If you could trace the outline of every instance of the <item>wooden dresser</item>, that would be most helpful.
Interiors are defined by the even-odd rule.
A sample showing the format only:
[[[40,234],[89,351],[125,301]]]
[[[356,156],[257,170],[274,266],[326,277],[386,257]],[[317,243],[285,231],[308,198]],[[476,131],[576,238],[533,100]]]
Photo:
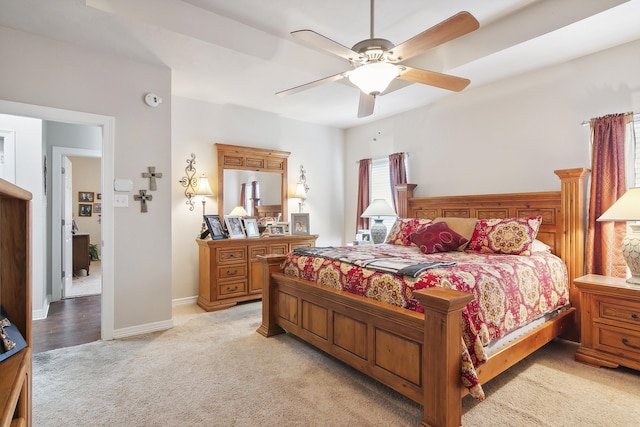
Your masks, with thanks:
[[[620,365],[635,369],[640,371],[640,286],[636,286],[626,283],[625,279],[596,275],[588,275],[576,278],[574,282],[580,293],[581,319],[581,344],[575,355],[576,360],[596,366],[604,366],[614,368]]]
[[[0,361],[0,426],[31,426],[32,400],[32,349],[31,266],[31,244],[30,237],[31,207],[30,202],[32,194],[0,179],[0,303],[6,311],[7,317],[26,342],[26,346],[15,353]]]
[[[212,240],[197,239],[199,250],[199,293],[197,304],[206,311],[211,311],[229,308],[239,302],[262,298],[262,266],[257,256],[271,254],[285,254],[297,247],[308,246],[314,246],[318,235],[285,235],[287,236],[252,238]]]
[[[72,251],[73,253],[72,260],[73,266],[73,274],[78,276],[78,272],[82,269],[86,270],[87,275],[89,275],[90,265],[90,234],[86,233],[82,234],[73,234],[73,247]]]

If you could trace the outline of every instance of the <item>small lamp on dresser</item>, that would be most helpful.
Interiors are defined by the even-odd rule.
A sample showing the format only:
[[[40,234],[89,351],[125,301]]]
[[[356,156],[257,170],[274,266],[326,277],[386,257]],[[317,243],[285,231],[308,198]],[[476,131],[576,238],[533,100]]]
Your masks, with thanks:
[[[631,188],[597,219],[597,221],[640,221],[640,187],[635,188]],[[626,263],[631,273],[631,277],[627,279],[627,283],[636,285],[640,285],[640,224],[636,222],[628,225],[630,229],[627,233],[622,242],[622,253]]]
[[[390,205],[383,199],[374,199],[370,205],[365,210],[360,217],[367,218],[365,217],[374,218],[374,223],[370,228],[371,238],[374,244],[384,243],[387,233],[387,228],[383,222],[383,216],[388,217],[397,217],[396,213]]]
[[[241,206],[237,206],[232,209],[232,211],[227,215],[230,216],[238,216],[243,218],[247,216],[247,213],[245,209]]]
[[[211,188],[207,177],[203,173],[199,179],[198,178],[198,183],[196,191],[194,195],[202,197],[202,203],[203,215],[201,229],[200,233],[201,235],[206,231],[206,226],[204,218],[205,214],[205,209],[206,197],[215,196]]]

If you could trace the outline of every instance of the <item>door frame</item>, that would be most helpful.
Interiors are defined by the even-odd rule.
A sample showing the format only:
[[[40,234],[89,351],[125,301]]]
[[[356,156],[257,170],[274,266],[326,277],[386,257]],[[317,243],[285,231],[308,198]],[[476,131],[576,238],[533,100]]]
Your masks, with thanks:
[[[60,232],[60,228],[62,217],[61,197],[51,197],[51,203],[52,207],[51,212],[52,217],[51,238],[51,246],[52,250],[51,259],[51,302],[61,300],[63,295],[62,274],[62,251],[57,251],[52,248],[62,248],[62,238]],[[52,146],[52,195],[61,195],[64,187],[62,180],[65,178],[61,172],[63,163],[63,158],[68,156],[100,158],[102,155],[102,151],[68,147]],[[101,193],[104,188],[101,182]]]
[[[99,126],[102,130],[102,200],[102,251],[104,259],[101,263],[102,275],[101,320],[101,339],[106,340],[113,339],[114,330],[114,228],[113,191],[109,187],[114,180],[115,140],[115,117],[22,103],[0,100],[0,113],[31,118],[68,123]],[[32,283],[32,286],[43,286],[46,293],[46,282],[41,284]],[[44,269],[44,265],[32,267]],[[38,293],[42,293],[44,289],[38,289]]]

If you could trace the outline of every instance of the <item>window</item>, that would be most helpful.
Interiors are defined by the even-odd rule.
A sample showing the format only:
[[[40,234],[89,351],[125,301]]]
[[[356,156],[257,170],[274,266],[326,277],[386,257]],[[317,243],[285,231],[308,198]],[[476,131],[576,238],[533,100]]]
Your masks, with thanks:
[[[633,119],[634,127],[633,125],[634,135],[631,137],[634,138],[632,145],[634,149],[634,154],[632,155],[634,160],[633,169],[633,179],[629,180],[627,184],[628,187],[640,187],[640,114],[634,114]]]
[[[393,204],[390,181],[389,164],[389,157],[382,157],[384,158],[372,159],[371,165],[370,198],[371,202],[375,199],[384,199],[393,208]],[[395,218],[385,218],[383,222],[389,231],[395,222]],[[408,155],[405,155],[405,168],[407,171],[407,180],[409,180],[408,161],[407,162]]]

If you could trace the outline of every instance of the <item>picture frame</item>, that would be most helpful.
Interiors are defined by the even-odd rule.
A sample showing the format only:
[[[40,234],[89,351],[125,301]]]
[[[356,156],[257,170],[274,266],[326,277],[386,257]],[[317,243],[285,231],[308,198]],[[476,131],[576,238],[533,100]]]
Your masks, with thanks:
[[[94,202],[94,192],[87,192],[81,191],[80,190],[78,198],[79,197],[78,201],[83,203],[90,202],[90,203]]]
[[[94,203],[93,208],[93,212],[97,214],[101,214],[101,203]]]
[[[290,234],[290,223],[288,222],[276,222],[275,225],[280,225],[284,227],[284,234]]]
[[[260,235],[257,219],[252,217],[248,217],[250,218],[244,218],[243,222],[246,234],[246,236],[250,238],[253,237],[259,237]]]
[[[78,216],[81,217],[91,217],[92,215],[92,204],[79,204],[78,212]]]
[[[219,215],[204,215],[205,222],[207,226],[211,239],[216,240],[223,239],[227,238],[227,234],[224,227]]]
[[[241,216],[230,216],[225,216],[225,221],[227,228],[228,233],[230,239],[238,238],[242,238],[246,237],[242,220]]]
[[[285,236],[285,230],[283,225],[271,225],[267,227],[269,235],[269,237]]]
[[[291,213],[291,222],[292,226],[291,235],[309,235],[310,231],[309,214],[307,213]]]
[[[369,244],[373,244],[370,231],[368,230],[358,230],[357,234],[356,235],[356,239],[354,243],[358,245]]]

